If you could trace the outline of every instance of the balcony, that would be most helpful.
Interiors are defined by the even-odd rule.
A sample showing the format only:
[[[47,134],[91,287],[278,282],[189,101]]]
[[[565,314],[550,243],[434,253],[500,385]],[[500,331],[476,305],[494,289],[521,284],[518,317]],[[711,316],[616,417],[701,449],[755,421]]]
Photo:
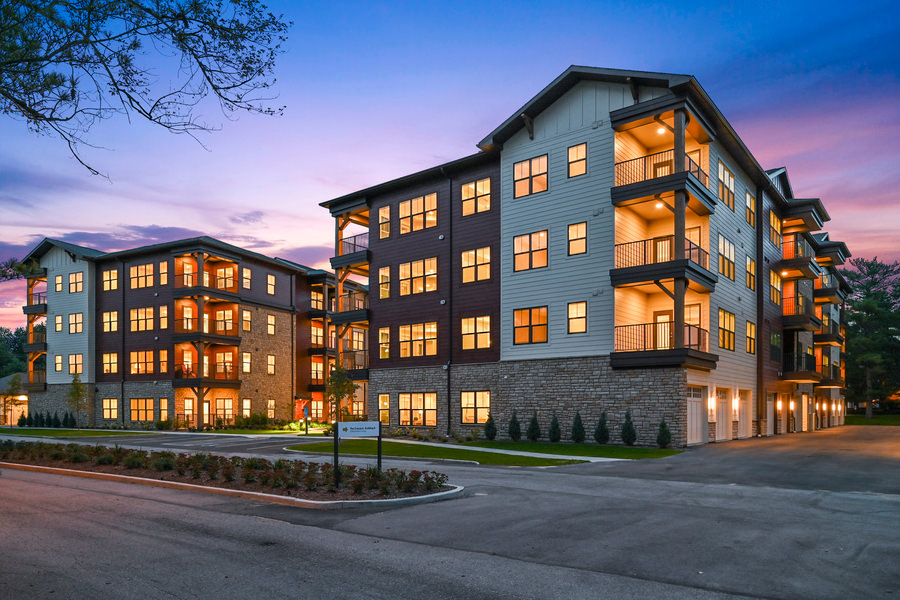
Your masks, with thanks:
[[[839,304],[847,297],[841,289],[836,277],[827,272],[823,272],[820,277],[815,280],[814,293],[814,301],[818,304]]]
[[[609,272],[612,286],[628,285],[651,282],[675,278],[686,278],[691,288],[701,292],[712,292],[718,279],[716,275],[709,271],[709,253],[689,240],[685,240],[685,248],[677,259],[674,250],[674,236],[663,236],[655,238],[619,244],[615,245],[615,268]]]
[[[363,323],[369,321],[369,310],[368,293],[359,291],[353,291],[341,295],[337,304],[338,310],[331,315],[331,322],[336,325],[355,323]]]
[[[351,267],[357,267],[366,264],[370,261],[369,250],[369,232],[358,234],[340,239],[337,250],[337,255],[331,259],[332,268]]]
[[[31,331],[26,339],[23,349],[25,353],[35,353],[46,352],[47,348],[47,336],[46,331]]]
[[[702,329],[695,325],[684,324],[684,344],[680,347],[674,347],[674,322],[659,322],[616,326],[614,340],[615,348],[610,357],[612,368],[681,367],[687,367],[708,370],[714,369],[718,356],[708,352],[709,348],[709,335],[707,330]]]
[[[818,383],[821,379],[821,375],[817,370],[816,357],[812,354],[805,354],[785,353],[783,358],[782,369],[782,380],[798,383]]]
[[[46,292],[34,292],[27,295],[26,301],[27,303],[23,308],[23,313],[27,315],[47,315],[47,296]]]
[[[175,273],[173,280],[176,290],[191,290],[190,293],[176,291],[176,297],[180,297],[200,295],[214,295],[225,294],[228,299],[235,299],[239,293],[236,276],[213,276],[208,272],[202,273],[202,280],[198,273],[192,272]]]
[[[677,190],[686,190],[690,193],[689,206],[699,214],[709,214],[714,212],[716,199],[709,190],[709,175],[688,155],[683,155],[684,171],[676,172],[674,168],[674,149],[656,153],[620,162],[615,164],[615,176],[612,200],[615,205],[626,205],[631,200]]]
[[[172,383],[173,387],[212,387],[239,388],[241,384],[239,373],[232,363],[223,362],[214,364],[204,373],[199,365],[188,363],[175,365]]]
[[[367,350],[343,350],[340,355],[340,363],[342,368],[348,371],[349,377],[353,380],[368,380],[368,375],[369,359]]]
[[[818,371],[822,377],[821,381],[814,384],[814,388],[843,388],[845,384],[843,371],[839,365],[823,365],[819,365]]]
[[[217,320],[213,321],[182,317],[174,319],[174,332],[173,341],[177,343],[193,341],[204,341],[234,345],[240,344],[241,339],[239,323],[233,320]]]
[[[824,346],[834,346],[839,347],[843,345],[844,339],[842,333],[840,324],[832,320],[826,323],[824,320],[822,325],[814,334],[813,339],[815,345]]]
[[[783,279],[815,279],[820,276],[821,271],[815,259],[815,254],[808,242],[800,236],[792,236],[786,235],[783,239],[783,244],[782,248],[783,254],[782,260],[777,263],[776,269],[780,271]]]
[[[822,326],[822,321],[813,314],[813,303],[808,297],[801,294],[784,297],[782,302],[783,306],[782,328],[786,329],[794,329],[814,332]]]
[[[46,371],[35,369],[36,370],[29,371],[27,379],[23,386],[26,391],[39,391],[46,390]]]

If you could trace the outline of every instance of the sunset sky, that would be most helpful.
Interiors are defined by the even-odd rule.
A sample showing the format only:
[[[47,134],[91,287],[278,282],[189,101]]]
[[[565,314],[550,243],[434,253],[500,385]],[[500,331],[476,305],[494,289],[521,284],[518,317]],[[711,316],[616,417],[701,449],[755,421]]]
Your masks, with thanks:
[[[521,2],[297,3],[268,2],[294,24],[277,69],[277,104],[287,106],[282,118],[244,115],[233,121],[210,109],[204,117],[222,129],[201,137],[202,144],[121,115],[96,126],[87,137],[97,148],[84,148],[84,157],[109,178],[90,175],[57,139],[32,134],[23,122],[0,117],[0,260],[23,257],[45,236],[108,251],[206,234],[267,255],[285,257],[313,267],[326,267],[333,246],[333,222],[318,202],[476,152],[475,144],[571,64],[694,75],[765,168],[786,166],[797,197],[821,197],[833,221],[825,224],[833,239],[845,240],[854,256],[900,260],[900,10],[894,2],[804,2],[678,3],[676,7],[629,2]],[[0,283],[0,327],[24,326],[22,282]]]

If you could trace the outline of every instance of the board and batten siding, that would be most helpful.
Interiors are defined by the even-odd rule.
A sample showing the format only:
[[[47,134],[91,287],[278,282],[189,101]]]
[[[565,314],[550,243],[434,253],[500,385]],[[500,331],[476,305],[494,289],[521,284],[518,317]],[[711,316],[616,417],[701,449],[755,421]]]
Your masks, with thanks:
[[[46,367],[48,384],[69,384],[72,380],[68,365],[69,354],[82,354],[83,372],[80,377],[83,382],[95,382],[94,353],[94,307],[95,303],[94,284],[94,264],[80,259],[74,259],[59,247],[53,247],[41,259],[41,266],[47,269],[47,358]],[[83,272],[83,292],[69,294],[69,274]],[[82,313],[82,333],[69,334],[69,314]],[[62,276],[62,292],[55,292],[55,279],[58,274]],[[55,318],[58,314],[62,317],[63,326],[60,332],[55,331]],[[62,356],[62,372],[55,371],[55,358],[58,354]]]
[[[582,81],[534,119],[534,140],[523,127],[505,143],[501,156],[500,187],[502,198],[500,269],[501,275],[501,360],[510,360],[600,355],[611,353],[613,346],[614,294],[609,279],[609,271],[613,266],[615,235],[615,213],[610,200],[610,189],[614,183],[615,143],[609,112],[634,103],[627,85]],[[548,230],[548,267],[533,270],[513,272],[513,240],[515,236],[544,230]],[[520,198],[513,198],[513,163],[548,154],[548,191]],[[513,343],[514,310],[539,306],[548,306],[548,343],[517,345]],[[586,300],[588,317],[587,334],[567,334],[567,304]],[[587,222],[588,253],[568,257],[568,224]],[[568,146],[587,143],[587,174],[568,179]],[[664,89],[645,88],[641,101],[669,93]]]

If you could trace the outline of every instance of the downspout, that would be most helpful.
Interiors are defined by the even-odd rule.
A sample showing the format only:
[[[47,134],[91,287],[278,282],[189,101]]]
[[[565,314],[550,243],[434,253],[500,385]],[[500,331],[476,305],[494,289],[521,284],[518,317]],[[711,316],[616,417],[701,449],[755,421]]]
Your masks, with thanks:
[[[454,271],[452,267],[453,261],[453,214],[454,210],[453,193],[453,180],[447,173],[444,167],[441,167],[441,173],[448,179],[448,198],[449,202],[448,221],[448,237],[447,242],[449,246],[449,277],[447,285],[448,292],[447,299],[448,329],[448,360],[445,366],[446,374],[447,436],[452,433],[452,425],[451,375],[454,344],[453,329],[453,283]]]
[[[764,246],[763,219],[765,203],[764,194],[770,184],[763,186],[758,185],[756,189],[757,206],[756,229],[756,270],[755,274],[756,281],[757,337],[756,378],[757,396],[756,400],[757,410],[757,424],[761,423],[761,418],[764,414],[767,422],[768,417],[764,377],[764,369],[765,361],[762,341],[766,339],[765,316],[765,304],[764,283],[762,278],[764,257],[763,246]],[[759,437],[764,437],[767,433],[761,430],[757,432]],[[766,427],[768,431],[768,422]]]
[[[296,389],[296,336],[299,330],[299,325],[295,302],[295,296],[296,274],[291,272],[290,279],[291,284],[290,289],[291,320],[292,326],[290,329],[291,335],[291,350],[290,361],[291,367],[290,404],[289,421],[293,421],[295,416],[297,387]]]
[[[124,427],[125,421],[125,391],[124,387],[125,383],[126,367],[125,340],[125,322],[126,318],[125,287],[125,279],[126,275],[124,258],[119,259],[122,268],[121,287],[121,319],[119,322],[120,327],[119,331],[121,343],[121,354],[122,358],[120,366],[120,392],[121,402],[120,421]]]

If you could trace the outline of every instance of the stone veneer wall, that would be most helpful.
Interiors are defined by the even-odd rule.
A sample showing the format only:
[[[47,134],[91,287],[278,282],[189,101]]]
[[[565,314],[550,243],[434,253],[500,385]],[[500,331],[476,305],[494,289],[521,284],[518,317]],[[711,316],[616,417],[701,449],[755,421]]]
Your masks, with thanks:
[[[48,384],[46,391],[38,391],[28,392],[28,413],[33,415],[39,413],[48,413],[52,416],[55,412],[62,418],[66,411],[72,412],[66,398],[71,384]],[[78,412],[76,419],[79,426],[90,426],[94,424],[92,411],[94,394],[94,384],[85,382],[85,386],[88,391],[88,409]]]
[[[122,394],[123,389],[121,383],[100,383],[96,384],[97,391],[94,396],[94,404],[95,424],[101,426],[108,426],[116,424],[131,428],[143,428],[145,423],[152,425],[161,418],[161,407],[166,406],[168,419],[174,418],[175,406],[175,393],[170,381],[164,380],[155,382],[150,381],[140,382],[124,382],[124,398]],[[131,421],[131,398],[150,398],[154,399],[152,420],[135,422]],[[118,403],[118,415],[116,419],[103,419],[103,402],[104,398],[115,398]]]
[[[251,311],[251,331],[241,331],[241,343],[237,350],[235,361],[241,380],[241,386],[236,396],[237,400],[234,405],[235,414],[240,414],[241,400],[248,397],[251,401],[251,413],[265,415],[267,411],[267,400],[271,399],[275,400],[275,419],[280,420],[288,420],[293,418],[293,396],[296,392],[293,383],[293,374],[292,338],[294,327],[294,314],[270,308],[264,308],[243,304],[239,309]],[[242,352],[251,352],[251,370],[250,374],[242,372]],[[269,335],[267,331],[267,318],[268,314],[274,314],[276,318],[275,335]],[[271,375],[267,373],[267,354],[275,355],[275,374]],[[210,392],[207,396],[214,408],[214,398]]]
[[[399,426],[398,394],[402,392],[435,392],[437,396],[437,433],[445,434],[448,430],[447,375],[449,371],[451,402],[449,420],[451,431],[482,430],[482,425],[461,425],[460,391],[491,391],[491,409],[502,439],[508,437],[507,428],[515,409],[524,435],[533,411],[537,413],[545,440],[553,413],[558,417],[563,438],[568,440],[576,410],[581,415],[589,441],[601,412],[606,411],[611,443],[622,443],[619,434],[626,410],[630,409],[638,436],[637,445],[655,445],[660,421],[664,416],[672,433],[672,446],[681,447],[686,444],[686,374],[679,368],[612,370],[607,356],[579,358],[527,360],[468,365],[451,365],[447,371],[442,367],[370,370],[369,415],[377,415],[378,394],[390,394],[390,427]]]

